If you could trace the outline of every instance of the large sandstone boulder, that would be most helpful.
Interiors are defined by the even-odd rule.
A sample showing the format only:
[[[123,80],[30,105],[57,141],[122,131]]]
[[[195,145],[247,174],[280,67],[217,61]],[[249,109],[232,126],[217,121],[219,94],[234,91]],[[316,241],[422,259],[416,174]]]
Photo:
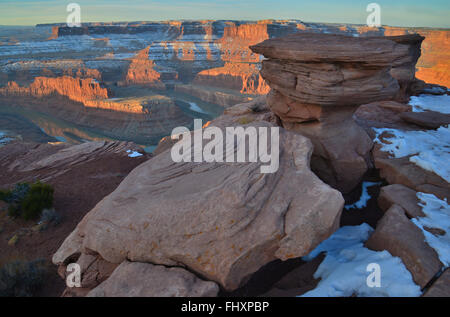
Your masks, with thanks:
[[[185,267],[207,280],[215,281],[228,290],[235,290],[253,273],[267,263],[276,259],[285,260],[306,255],[338,228],[344,201],[340,193],[322,182],[309,168],[312,146],[308,139],[300,135],[280,129],[280,145],[279,168],[275,173],[260,174],[261,162],[243,163],[174,163],[171,158],[171,151],[167,150],[132,171],[114,192],[102,200],[80,223],[55,254],[52,262],[62,266],[78,254],[97,253],[108,262],[119,264],[126,261]],[[271,116],[261,108],[262,104],[256,102],[250,106],[240,105],[210,124],[219,126],[249,122],[246,126],[263,127],[274,127],[269,122],[251,121],[261,117],[270,120]]]
[[[399,205],[393,205],[385,214],[378,224],[376,230],[366,242],[366,246],[371,249],[377,251],[387,250],[391,255],[400,257],[407,268],[411,273],[415,282],[423,288],[429,283],[434,276],[438,273],[442,266],[437,253],[425,242],[425,238],[421,230],[406,217],[405,212]]]
[[[267,101],[272,111],[280,117],[284,127],[307,136],[313,141],[314,150],[313,170],[330,185],[344,192],[350,192],[361,180],[363,175],[371,165],[369,153],[373,144],[363,129],[354,122],[352,116],[357,106],[377,101],[400,99],[405,99],[406,90],[414,79],[414,67],[420,52],[420,44],[423,38],[419,36],[357,38],[339,35],[303,33],[276,39],[270,39],[251,47],[253,51],[266,57],[262,64],[261,73],[272,89]]]
[[[418,199],[415,191],[405,186],[398,184],[395,184],[382,187],[378,199],[378,204],[380,208],[384,211],[389,210],[393,205],[397,205],[403,208],[406,214],[410,218],[422,217],[425,216],[419,204],[419,199]]]
[[[191,273],[181,268],[168,268],[147,263],[143,263],[124,261],[115,270],[107,280],[92,290],[86,295],[89,297],[216,297],[220,289],[216,283],[208,281],[203,281]]]

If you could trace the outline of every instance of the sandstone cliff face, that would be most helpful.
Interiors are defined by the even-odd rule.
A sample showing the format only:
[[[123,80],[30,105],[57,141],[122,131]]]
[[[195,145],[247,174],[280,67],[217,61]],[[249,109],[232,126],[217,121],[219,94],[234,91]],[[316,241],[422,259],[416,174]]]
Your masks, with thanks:
[[[227,62],[223,67],[210,69],[199,72],[195,78],[194,83],[237,90],[243,94],[260,95],[267,94],[270,90],[270,88],[259,73],[259,69],[256,64],[235,64]]]
[[[361,38],[336,35],[306,33],[288,36],[284,38],[267,40],[250,48],[255,52],[263,55],[268,59],[263,61],[261,73],[272,89],[268,99],[268,103],[272,111],[279,116],[287,129],[299,132],[311,138],[315,147],[314,153],[316,157],[313,161],[313,170],[328,183],[344,192],[352,190],[360,181],[369,166],[369,154],[373,142],[362,129],[352,120],[352,115],[358,105],[379,100],[391,100],[397,98],[407,98],[406,91],[414,79],[414,66],[420,53],[421,37],[379,38]],[[392,73],[400,80],[394,79]]]
[[[108,92],[106,88],[102,88],[99,82],[92,78],[81,79],[67,76],[57,77],[59,78],[39,77],[35,78],[34,82],[27,87],[20,87],[16,82],[9,82],[7,86],[0,89],[0,94],[4,95],[41,97],[56,94],[67,97],[72,100],[80,102],[87,105],[97,99],[108,99]]]
[[[132,59],[127,72],[125,80],[122,84],[128,85],[137,84],[143,84],[151,86],[156,88],[163,89],[165,88],[164,84],[161,81],[161,75],[154,69],[155,65],[153,61],[149,59],[149,51],[150,47],[147,47],[146,49],[139,51],[133,59]]]

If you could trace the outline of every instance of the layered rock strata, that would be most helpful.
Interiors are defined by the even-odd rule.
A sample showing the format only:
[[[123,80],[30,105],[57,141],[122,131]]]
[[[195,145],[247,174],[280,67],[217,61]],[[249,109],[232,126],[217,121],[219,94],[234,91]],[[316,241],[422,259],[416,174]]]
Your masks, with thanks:
[[[370,166],[369,153],[373,144],[363,129],[356,124],[352,118],[353,113],[359,105],[377,101],[399,99],[402,89],[406,92],[412,83],[414,75],[412,68],[420,54],[420,43],[423,38],[419,36],[359,38],[339,35],[306,33],[288,36],[283,38],[267,40],[250,48],[256,53],[264,55],[267,59],[263,61],[261,73],[272,89],[268,98],[268,103],[271,110],[281,118],[283,126],[287,129],[298,132],[310,138],[314,145],[314,159],[312,163],[313,170],[325,181],[343,192],[351,191],[360,181],[362,177]]]

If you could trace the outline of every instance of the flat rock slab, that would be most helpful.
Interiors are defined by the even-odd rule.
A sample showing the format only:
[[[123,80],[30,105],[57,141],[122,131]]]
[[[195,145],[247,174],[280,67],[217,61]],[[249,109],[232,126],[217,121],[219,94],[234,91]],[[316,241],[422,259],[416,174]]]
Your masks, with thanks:
[[[450,114],[446,114],[438,112],[432,111],[426,111],[422,112],[406,112],[400,114],[400,118],[406,122],[414,124],[427,129],[437,129],[442,126],[450,124]]]
[[[416,195],[415,191],[405,186],[398,184],[393,184],[381,188],[379,197],[378,198],[378,204],[383,211],[386,211],[390,208],[395,204],[403,208],[405,212],[409,218],[414,218],[426,216],[419,205],[419,200]]]
[[[406,216],[404,211],[399,205],[393,205],[385,214],[378,224],[376,230],[366,242],[366,246],[370,249],[377,251],[387,250],[391,255],[400,257],[408,270],[412,273],[413,279],[421,288],[425,287],[438,272],[442,266],[437,254],[425,241],[425,237],[419,228],[412,223]]]
[[[274,58],[287,60],[315,62],[325,62],[325,63],[337,61],[353,63],[361,63],[367,65],[386,66],[391,65],[392,61],[404,58],[409,55],[408,46],[400,44],[388,38],[369,38],[355,37],[332,34],[300,33],[280,38],[270,39],[256,45],[251,46],[252,51],[270,58]]]

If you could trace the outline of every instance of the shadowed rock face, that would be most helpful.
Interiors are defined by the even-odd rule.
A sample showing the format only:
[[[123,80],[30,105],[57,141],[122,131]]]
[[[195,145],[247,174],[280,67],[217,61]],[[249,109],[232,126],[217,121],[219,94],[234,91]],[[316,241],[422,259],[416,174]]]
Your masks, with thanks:
[[[310,138],[314,145],[314,157],[311,168],[328,183],[344,192],[349,192],[358,184],[369,166],[369,153],[372,147],[372,141],[360,126],[351,118],[358,105],[375,101],[399,99],[407,98],[406,93],[414,81],[414,66],[420,54],[420,44],[423,38],[419,36],[380,37],[362,38],[339,35],[305,33],[292,35],[283,38],[267,40],[250,48],[255,52],[264,55],[267,59],[263,61],[261,73],[272,89],[268,97],[268,104],[272,111],[279,116],[285,128],[302,134]]]
[[[87,297],[215,297],[220,289],[214,282],[204,281],[198,278],[193,274],[181,268],[166,268],[163,266],[157,266],[147,263],[140,263],[124,261],[113,273],[106,281],[88,293]],[[147,286],[152,285],[152,287]]]
[[[173,163],[169,149],[131,172],[114,193],[108,196],[85,217],[53,257],[53,262],[60,265],[76,253],[96,252],[108,262],[121,263],[127,259],[134,262],[144,262],[169,266],[185,266],[202,277],[219,283],[227,290],[235,290],[253,273],[266,264],[278,258],[283,260],[304,256],[337,229],[344,201],[341,194],[322,182],[309,170],[309,162],[312,151],[312,144],[303,136],[280,129],[280,166],[277,172],[270,174],[260,174],[261,163]],[[270,120],[270,114],[258,108],[261,104],[255,103],[238,105],[208,125],[220,127],[239,124],[243,118],[251,122],[248,126],[261,127],[273,127],[270,123],[260,120]]]

